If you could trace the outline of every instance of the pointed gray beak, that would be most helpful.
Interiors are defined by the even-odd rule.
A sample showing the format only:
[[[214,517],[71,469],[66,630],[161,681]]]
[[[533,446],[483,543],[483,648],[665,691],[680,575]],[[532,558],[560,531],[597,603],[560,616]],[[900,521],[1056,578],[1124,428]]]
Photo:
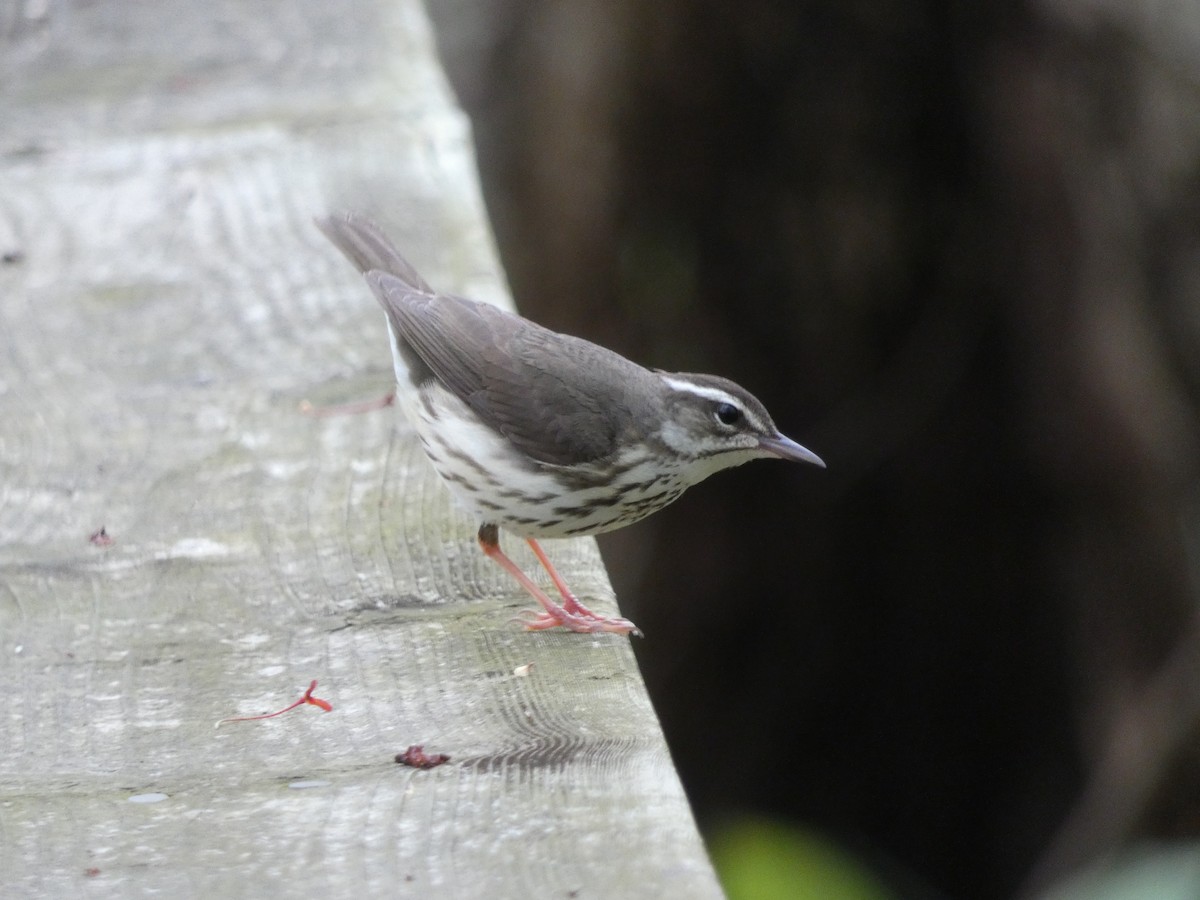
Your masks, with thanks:
[[[825,469],[826,465],[820,457],[800,444],[781,434],[777,434],[772,437],[761,438],[759,442],[762,450],[786,460],[810,463]]]

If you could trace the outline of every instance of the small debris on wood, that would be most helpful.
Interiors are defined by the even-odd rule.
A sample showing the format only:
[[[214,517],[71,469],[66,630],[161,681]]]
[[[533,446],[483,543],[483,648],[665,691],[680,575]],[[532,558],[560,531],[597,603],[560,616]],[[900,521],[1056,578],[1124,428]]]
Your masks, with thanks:
[[[441,765],[451,760],[449,755],[440,753],[428,754],[424,751],[423,745],[410,745],[405,752],[395,755],[395,763],[421,769],[430,769]]]
[[[516,667],[513,671],[513,675],[517,677],[528,677],[534,666],[533,661]]]
[[[113,538],[107,533],[105,525],[100,528],[89,536],[89,542],[96,546],[110,546],[113,542]]]
[[[326,712],[332,711],[332,705],[327,701],[312,695],[318,683],[314,678],[301,698],[284,708],[273,712],[259,715],[234,717],[225,718],[218,721],[214,727],[218,728],[222,725],[227,723],[259,720],[272,718],[283,714],[299,706],[306,704],[316,706]]]

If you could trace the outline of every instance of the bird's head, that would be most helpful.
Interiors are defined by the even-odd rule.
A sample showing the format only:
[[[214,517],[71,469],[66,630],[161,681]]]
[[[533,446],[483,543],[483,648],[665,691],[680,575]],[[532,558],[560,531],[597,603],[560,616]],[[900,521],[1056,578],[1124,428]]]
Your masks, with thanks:
[[[679,458],[688,473],[688,480],[695,483],[722,469],[742,464],[756,458],[772,457],[826,466],[816,454],[780,433],[763,404],[746,390],[728,379],[710,375],[656,372],[662,381],[664,406],[661,424],[654,436],[664,451]]]

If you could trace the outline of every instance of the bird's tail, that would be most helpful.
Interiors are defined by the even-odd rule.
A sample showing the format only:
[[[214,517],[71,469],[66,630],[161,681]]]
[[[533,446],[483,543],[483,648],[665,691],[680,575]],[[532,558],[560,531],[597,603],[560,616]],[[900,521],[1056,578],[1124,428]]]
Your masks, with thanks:
[[[381,271],[399,279],[412,290],[420,293],[431,294],[433,290],[400,253],[376,224],[361,215],[348,212],[340,212],[314,219],[316,225],[360,272]]]

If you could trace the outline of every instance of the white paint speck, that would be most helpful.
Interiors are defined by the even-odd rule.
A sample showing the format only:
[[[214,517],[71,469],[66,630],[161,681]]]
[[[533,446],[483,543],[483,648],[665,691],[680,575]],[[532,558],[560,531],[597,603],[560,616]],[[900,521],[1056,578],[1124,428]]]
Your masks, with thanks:
[[[148,793],[133,795],[128,798],[129,802],[141,804],[151,804],[161,802],[170,798],[165,793],[153,792]]]
[[[208,538],[195,537],[179,539],[163,554],[159,554],[160,558],[189,558],[198,559],[228,556],[231,549],[226,545]]]

